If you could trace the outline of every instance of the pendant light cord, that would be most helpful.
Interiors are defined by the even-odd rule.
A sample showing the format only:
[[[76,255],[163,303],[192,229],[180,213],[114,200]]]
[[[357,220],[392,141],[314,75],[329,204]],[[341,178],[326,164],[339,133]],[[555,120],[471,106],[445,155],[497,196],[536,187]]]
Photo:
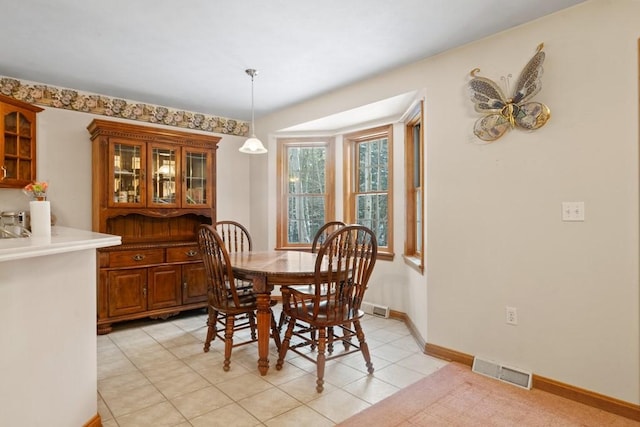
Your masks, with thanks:
[[[258,73],[256,69],[248,69],[244,71],[251,76],[251,111],[252,115],[251,122],[251,128],[252,136],[255,137],[255,130],[254,97],[254,76]]]

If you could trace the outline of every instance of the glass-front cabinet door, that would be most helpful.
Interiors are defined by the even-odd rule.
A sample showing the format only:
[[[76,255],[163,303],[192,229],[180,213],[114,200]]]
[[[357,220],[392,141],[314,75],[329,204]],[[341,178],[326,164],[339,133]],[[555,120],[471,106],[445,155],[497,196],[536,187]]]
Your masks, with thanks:
[[[148,199],[148,206],[163,207],[179,207],[181,189],[179,184],[181,175],[180,164],[179,159],[180,147],[168,145],[154,144],[149,145],[149,155],[150,175],[148,179],[150,201]]]
[[[212,193],[211,189],[213,184],[210,178],[212,165],[211,152],[207,150],[200,150],[193,148],[184,148],[183,149],[183,160],[182,169],[184,178],[183,181],[183,194],[182,207],[195,207],[210,206],[212,203],[211,197]]]
[[[129,140],[124,138],[112,138],[109,143],[108,185],[109,189],[108,206],[119,208],[206,208],[215,204],[213,188],[215,184],[212,149],[186,147],[173,144]]]
[[[36,144],[35,140],[36,124],[36,114],[41,108],[33,106],[9,99],[5,104],[0,97],[0,187],[22,187],[36,179]],[[25,105],[23,109],[13,104]]]
[[[111,159],[109,166],[109,206],[116,207],[127,207],[144,206],[146,202],[145,188],[146,186],[144,181],[146,160],[144,143],[138,143],[134,141],[114,139],[109,146],[109,159]]]

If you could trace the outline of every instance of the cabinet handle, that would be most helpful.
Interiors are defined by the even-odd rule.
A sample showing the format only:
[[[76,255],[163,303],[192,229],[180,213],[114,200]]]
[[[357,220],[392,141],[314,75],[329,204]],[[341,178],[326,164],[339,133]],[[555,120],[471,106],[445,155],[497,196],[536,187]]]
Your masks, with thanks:
[[[143,289],[143,296],[146,297],[147,295],[147,288],[145,284],[145,287]]]
[[[196,250],[191,250],[185,253],[188,257],[193,257],[197,255],[198,253],[198,251]]]
[[[187,285],[188,286],[187,282],[184,282],[183,284],[183,288],[186,292],[187,289]]]
[[[145,259],[145,255],[141,254],[137,254],[132,257],[132,259],[135,261],[140,261]]]
[[[0,177],[0,181],[4,180],[6,178],[7,174],[7,169],[4,165],[0,167],[0,170],[1,168],[3,172],[2,177],[1,179]]]

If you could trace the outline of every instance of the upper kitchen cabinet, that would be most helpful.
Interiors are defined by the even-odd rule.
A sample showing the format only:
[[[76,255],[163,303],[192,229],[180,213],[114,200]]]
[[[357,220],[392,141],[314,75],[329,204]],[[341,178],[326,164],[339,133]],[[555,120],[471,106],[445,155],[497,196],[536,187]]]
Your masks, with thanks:
[[[25,186],[36,179],[36,114],[44,109],[8,97],[0,95],[0,187],[9,188],[20,188]]]

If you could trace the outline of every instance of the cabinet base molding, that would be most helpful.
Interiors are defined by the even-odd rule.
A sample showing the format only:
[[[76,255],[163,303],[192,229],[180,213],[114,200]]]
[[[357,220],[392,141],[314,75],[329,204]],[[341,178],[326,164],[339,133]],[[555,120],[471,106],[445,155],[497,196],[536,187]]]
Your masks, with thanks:
[[[628,418],[633,420],[640,421],[640,405],[637,405],[580,388],[551,379],[534,374],[532,380],[532,388],[537,389],[571,400],[605,411]],[[474,356],[426,342],[424,349],[426,354],[437,358],[462,364],[471,367],[473,363]]]
[[[171,311],[173,312],[164,313],[160,315],[149,316],[149,318],[156,320],[160,319],[161,320],[166,320],[172,317],[174,317],[181,313],[179,312],[181,311]]]
[[[173,308],[169,311],[163,310],[150,311],[121,317],[116,319],[112,318],[104,320],[98,320],[97,325],[97,335],[103,335],[111,333],[113,329],[113,324],[123,322],[147,318],[165,320],[186,311],[207,308],[207,302],[201,302],[203,303],[193,304],[182,306],[179,309]]]

